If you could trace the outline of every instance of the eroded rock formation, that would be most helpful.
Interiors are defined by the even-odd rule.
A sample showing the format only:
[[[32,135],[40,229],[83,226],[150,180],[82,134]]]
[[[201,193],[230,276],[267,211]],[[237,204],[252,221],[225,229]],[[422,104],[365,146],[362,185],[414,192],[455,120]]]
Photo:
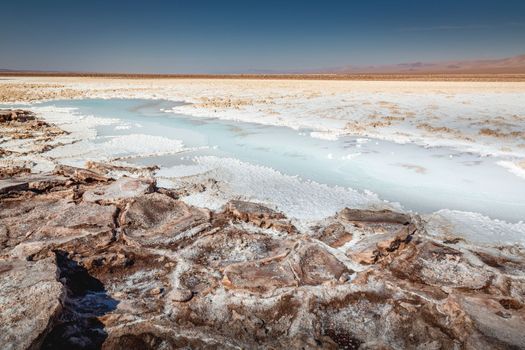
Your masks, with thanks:
[[[11,170],[12,175],[0,180],[0,341],[5,349],[121,349],[224,348],[389,349],[504,349],[525,347],[525,255],[519,247],[480,247],[453,241],[440,241],[426,234],[424,222],[417,216],[394,212],[345,209],[302,232],[285,215],[257,203],[233,201],[217,212],[190,206],[178,199],[178,193],[157,187],[153,179],[125,177],[111,179],[99,164],[90,170],[59,166],[54,173],[33,174]]]
[[[92,175],[86,170],[58,169],[59,175],[20,175],[4,181],[0,202],[1,298],[3,308],[1,324],[8,330],[1,341],[17,349],[40,345],[44,348],[174,348],[183,346],[229,348],[278,347],[335,348],[504,348],[525,346],[522,330],[525,326],[523,309],[525,285],[523,278],[524,259],[520,253],[461,246],[436,241],[424,235],[424,228],[417,218],[388,212],[354,211],[349,217],[347,209],[304,233],[281,228],[285,217],[257,204],[231,202],[218,214],[193,207],[158,191],[151,179],[122,178],[115,180]],[[247,207],[250,215],[240,214]],[[334,243],[343,237],[344,244]]]

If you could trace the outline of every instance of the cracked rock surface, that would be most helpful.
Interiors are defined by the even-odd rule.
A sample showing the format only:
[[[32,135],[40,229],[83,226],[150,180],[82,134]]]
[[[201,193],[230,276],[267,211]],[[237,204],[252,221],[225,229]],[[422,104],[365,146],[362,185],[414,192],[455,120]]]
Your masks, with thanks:
[[[257,203],[230,201],[222,210],[212,211],[191,206],[180,200],[178,193],[157,187],[153,179],[141,177],[113,179],[104,174],[110,165],[98,166],[90,170],[61,166],[52,173],[32,174],[20,169],[3,169],[2,173],[9,175],[0,180],[0,341],[2,349],[175,349],[179,348],[234,349],[256,348],[355,349],[525,349],[525,254],[520,247],[480,247],[461,242],[439,240],[426,234],[425,222],[416,215],[386,211],[346,209],[300,232],[285,215]]]

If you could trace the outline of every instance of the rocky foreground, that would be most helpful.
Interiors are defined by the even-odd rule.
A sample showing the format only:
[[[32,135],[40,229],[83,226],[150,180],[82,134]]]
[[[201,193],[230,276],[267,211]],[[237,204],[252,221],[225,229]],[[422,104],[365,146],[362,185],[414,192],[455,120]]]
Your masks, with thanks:
[[[244,348],[409,349],[525,349],[525,255],[521,247],[481,247],[456,239],[441,239],[427,235],[424,222],[417,215],[347,208],[302,232],[284,215],[260,204],[232,200],[219,212],[189,206],[179,199],[183,193],[157,187],[152,177],[108,177],[110,165],[92,166],[90,171],[61,165],[54,172],[35,174],[23,167],[5,167],[0,170],[0,342],[2,349],[100,349]],[[59,130],[38,120],[25,111],[0,113],[2,136],[25,132],[31,138],[53,137]]]

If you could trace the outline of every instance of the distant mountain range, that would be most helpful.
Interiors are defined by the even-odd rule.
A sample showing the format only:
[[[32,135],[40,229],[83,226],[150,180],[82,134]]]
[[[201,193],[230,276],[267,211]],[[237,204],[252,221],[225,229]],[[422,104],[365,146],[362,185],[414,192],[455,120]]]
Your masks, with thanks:
[[[370,65],[366,66],[350,65],[339,67],[319,69],[297,70],[283,70],[253,69],[246,71],[217,73],[226,76],[233,74],[264,75],[322,75],[326,74],[335,75],[370,74],[486,74],[525,74],[525,54],[506,58],[475,60],[465,60],[434,62],[414,62],[385,65]],[[127,73],[107,73],[85,72],[50,71],[28,70],[0,69],[0,73],[7,75],[107,75],[126,75]],[[174,74],[144,74],[154,76],[158,75],[167,76],[178,76],[207,75],[205,74]],[[145,75],[139,73],[128,73],[134,75]]]
[[[498,59],[470,60],[435,62],[419,62],[403,63],[391,65],[349,66],[317,71],[319,73],[344,74],[379,73],[440,73],[451,74],[455,73],[460,74],[488,74],[492,73],[509,74],[525,74],[525,54],[522,55]]]

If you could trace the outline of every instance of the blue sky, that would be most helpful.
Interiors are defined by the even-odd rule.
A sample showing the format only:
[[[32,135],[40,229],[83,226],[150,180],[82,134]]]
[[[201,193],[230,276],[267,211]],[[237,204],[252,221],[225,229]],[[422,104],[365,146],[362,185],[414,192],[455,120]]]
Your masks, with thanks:
[[[173,73],[231,73],[258,70],[297,70],[335,67],[351,65],[387,64],[404,62],[506,57],[525,53],[525,0],[486,0],[396,1],[392,0],[340,1],[197,1],[130,1],[55,1],[5,0],[0,5],[0,68],[114,72]]]

